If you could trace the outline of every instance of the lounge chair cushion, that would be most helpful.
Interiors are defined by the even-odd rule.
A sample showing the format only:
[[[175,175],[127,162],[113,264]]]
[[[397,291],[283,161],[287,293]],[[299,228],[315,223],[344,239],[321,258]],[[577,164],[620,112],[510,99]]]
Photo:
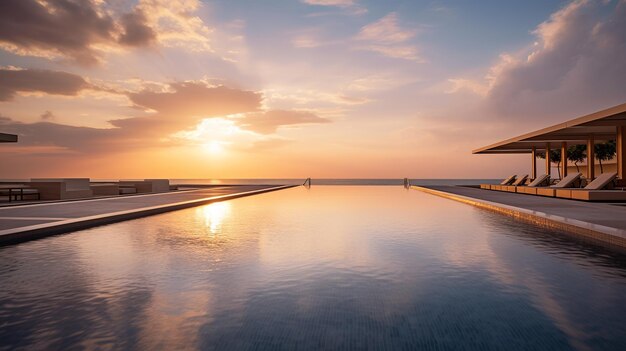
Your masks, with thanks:
[[[599,176],[587,185],[584,189],[591,190],[601,190],[605,188],[617,177],[617,173],[613,172],[611,173],[604,173]]]
[[[528,176],[528,174],[516,179],[512,184],[514,186],[518,186],[523,185],[526,180],[527,180]]]
[[[565,177],[555,185],[551,186],[553,188],[567,188],[572,187],[572,186],[575,182],[579,180],[582,175],[581,173],[577,173],[575,174],[571,174]]]
[[[532,187],[536,187],[541,186],[548,183],[550,178],[550,176],[545,174],[538,177],[527,186]]]
[[[501,185],[508,185],[512,184],[515,180],[516,179],[516,175],[512,175],[502,181],[500,184]]]

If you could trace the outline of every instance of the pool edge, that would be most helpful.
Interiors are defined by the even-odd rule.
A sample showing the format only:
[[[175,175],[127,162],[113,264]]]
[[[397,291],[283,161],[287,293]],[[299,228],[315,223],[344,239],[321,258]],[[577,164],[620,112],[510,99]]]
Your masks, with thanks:
[[[516,219],[542,227],[546,228],[559,230],[576,237],[581,238],[606,247],[626,253],[626,231],[621,229],[604,226],[570,218],[549,214],[542,212],[480,199],[429,188],[425,187],[412,185],[411,188],[426,193],[468,204],[494,212],[510,216]]]
[[[275,191],[296,187],[300,185],[281,185],[260,189],[230,194],[209,197],[200,199],[178,202],[123,211],[107,213],[98,215],[76,218],[54,222],[21,227],[3,230],[0,230],[0,247],[38,239],[50,236],[62,234],[90,228],[102,225],[110,224],[154,215],[208,204],[215,202],[223,201]]]

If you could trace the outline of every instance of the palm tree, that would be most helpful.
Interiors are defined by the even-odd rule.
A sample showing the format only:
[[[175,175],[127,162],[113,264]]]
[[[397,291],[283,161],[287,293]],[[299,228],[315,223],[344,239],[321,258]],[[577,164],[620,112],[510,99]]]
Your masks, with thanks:
[[[583,162],[586,158],[586,145],[582,144],[577,144],[579,145],[570,146],[567,151],[567,159],[575,164],[576,168],[577,168],[577,172],[580,172],[578,162]]]
[[[594,148],[595,154],[595,158],[599,160],[601,173],[603,173],[603,166],[602,161],[606,161],[610,160],[614,158],[616,154],[616,144],[615,140],[611,140],[604,143],[595,144]]]

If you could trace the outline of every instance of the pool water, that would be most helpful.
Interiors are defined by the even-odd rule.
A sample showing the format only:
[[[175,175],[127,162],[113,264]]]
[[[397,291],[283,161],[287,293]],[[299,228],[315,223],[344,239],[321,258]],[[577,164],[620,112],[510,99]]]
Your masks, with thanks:
[[[0,248],[0,349],[120,349],[163,350],[210,349],[229,350],[321,349],[538,350],[626,350],[626,256],[570,239],[567,235],[532,226],[478,208],[397,186],[314,186],[309,189],[300,187],[163,214]]]

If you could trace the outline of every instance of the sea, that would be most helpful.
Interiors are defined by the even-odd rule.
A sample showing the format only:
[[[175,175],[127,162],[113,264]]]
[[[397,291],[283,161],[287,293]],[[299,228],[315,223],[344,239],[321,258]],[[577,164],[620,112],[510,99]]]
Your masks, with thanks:
[[[170,184],[192,185],[190,184],[205,185],[249,185],[253,184],[284,185],[296,185],[303,184],[306,179],[296,178],[287,178],[281,179],[267,178],[265,179],[261,178],[259,179],[170,179]],[[400,178],[311,178],[311,185],[377,185],[400,186],[404,185],[404,179]],[[498,179],[408,179],[411,185],[431,186],[434,185],[469,185],[492,184],[497,184],[502,180]]]
[[[182,178],[180,179],[169,179],[171,185],[299,185],[304,183],[306,179],[302,178],[253,178],[231,179],[204,178],[202,179]],[[393,186],[400,186],[404,185],[404,178],[311,178],[311,185],[370,185]],[[454,185],[467,186],[485,184],[499,184],[502,179],[408,179],[411,185],[431,186],[438,185]],[[109,179],[91,179],[92,182],[118,182],[120,179],[107,178]],[[17,183],[31,181],[28,179],[2,179],[1,182],[13,182]],[[131,179],[134,180],[142,180],[140,179]]]

